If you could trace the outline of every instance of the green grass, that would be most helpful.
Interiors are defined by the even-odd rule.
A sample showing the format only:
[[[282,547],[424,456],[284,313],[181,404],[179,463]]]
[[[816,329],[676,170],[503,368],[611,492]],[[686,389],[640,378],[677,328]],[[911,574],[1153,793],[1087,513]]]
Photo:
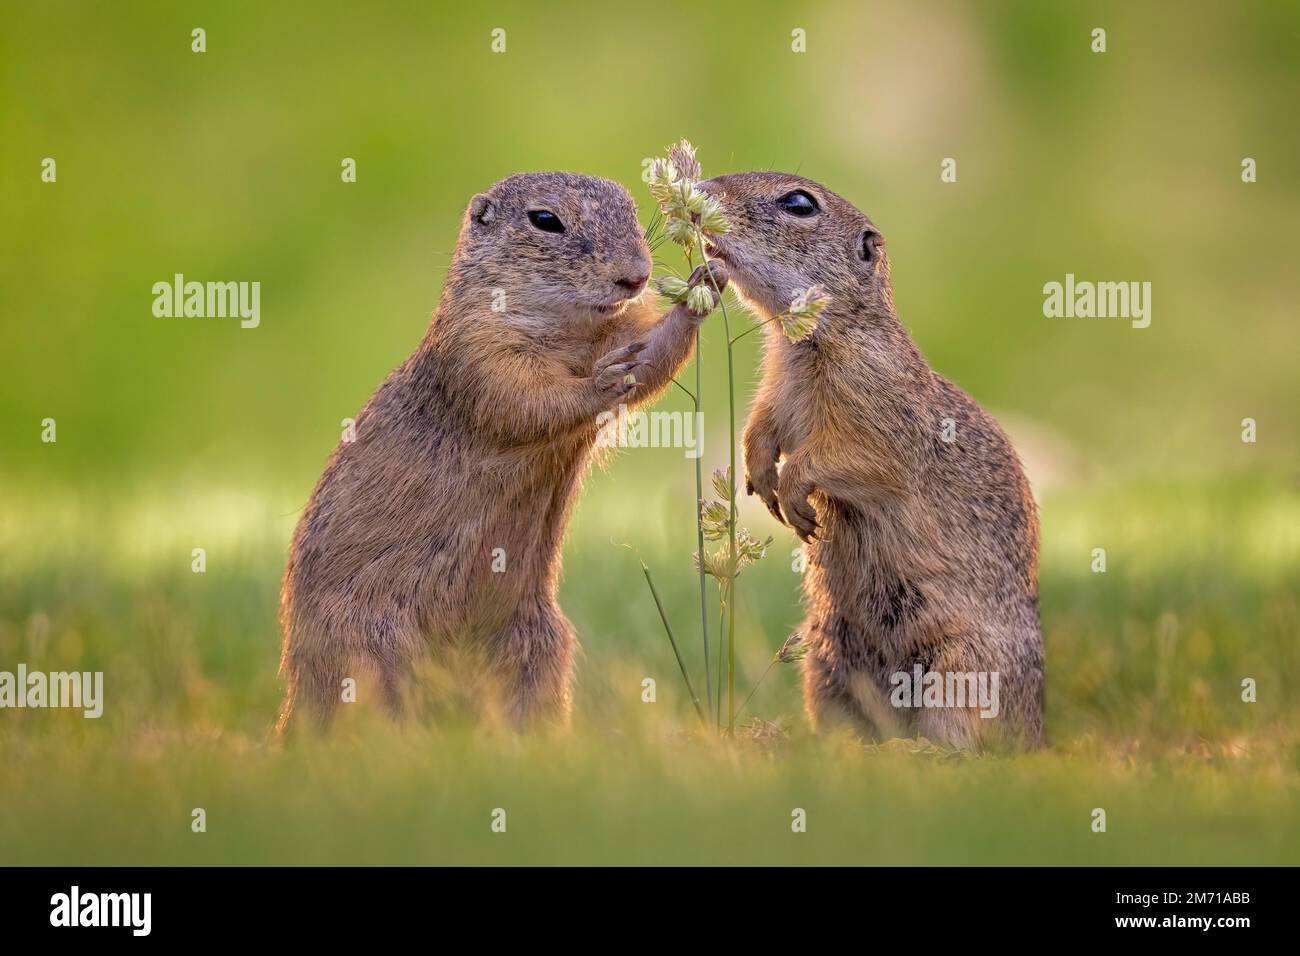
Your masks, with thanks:
[[[572,529],[562,601],[585,639],[573,726],[567,733],[524,737],[443,717],[398,730],[359,703],[328,738],[276,742],[268,732],[277,706],[275,584],[293,517],[251,496],[147,493],[150,510],[170,518],[151,527],[140,520],[144,499],[105,502],[17,493],[0,545],[0,662],[26,661],[30,668],[105,670],[107,713],[97,722],[59,711],[8,711],[0,725],[2,863],[818,863],[1280,864],[1300,862],[1300,653],[1300,499],[1283,481],[1257,477],[1219,483],[1064,491],[1045,502],[1042,604],[1048,652],[1050,748],[1028,756],[972,758],[903,740],[873,747],[843,736],[813,737],[803,723],[793,669],[776,668],[750,704],[752,720],[732,742],[701,734],[634,557],[616,543],[638,538],[693,666],[700,668],[690,550],[658,539],[678,504],[621,474],[636,450],[592,477]],[[746,689],[798,617],[797,578],[777,549],[744,577],[737,637]],[[208,573],[189,572],[189,549],[195,540],[208,547]],[[1089,572],[1092,546],[1108,548],[1107,574]],[[1242,703],[1239,682],[1248,675],[1258,682],[1258,703]],[[1093,807],[1107,810],[1108,833],[1090,832]],[[207,810],[207,833],[190,832],[192,808]],[[657,680],[658,702],[640,702],[644,677]],[[789,830],[795,807],[808,811],[807,833]],[[506,809],[507,833],[491,832],[491,813]],[[38,532],[65,527],[82,529],[76,538]]]
[[[1272,2],[1179,7],[1128,4],[668,1],[654,9],[605,3],[464,5],[318,4],[311,15],[250,0],[203,8],[146,0],[129,4],[7,2],[0,11],[0,666],[105,671],[106,713],[98,722],[55,711],[0,711],[0,862],[893,862],[1300,863],[1300,519],[1295,314],[1300,284],[1287,243],[1300,210],[1300,125],[1287,121],[1300,76],[1293,43],[1300,7]],[[888,237],[898,313],[934,366],[1008,423],[1020,449],[1058,474],[1043,503],[1042,608],[1047,647],[1050,749],[1028,757],[972,759],[807,735],[793,668],[776,667],[747,708],[759,723],[728,743],[701,735],[631,546],[648,562],[701,692],[692,467],[679,450],[628,450],[589,478],[567,536],[562,603],[584,639],[572,731],[559,737],[520,739],[443,720],[398,732],[356,705],[330,740],[267,745],[279,697],[275,611],[285,549],[298,514],[342,425],[425,331],[468,198],[511,172],[563,168],[621,180],[649,215],[640,162],[685,135],[710,175],[771,167],[811,175],[862,208]],[[792,537],[746,500],[739,521],[776,544],[739,582],[737,686],[744,695],[801,616]],[[1044,319],[1041,287],[1070,271],[1083,279],[1153,282],[1153,325]],[[179,271],[194,279],[262,282],[262,325],[154,318],[151,285]],[[704,474],[726,464],[726,362],[719,322],[703,329]],[[737,418],[749,407],[761,336],[736,344]],[[1087,50],[1096,25],[1109,30],[1106,55]],[[794,26],[807,29],[808,54],[788,52]],[[790,833],[791,808],[808,810],[808,833]],[[189,52],[193,27],[208,29],[208,53]],[[509,53],[490,52],[491,29],[508,30]],[[508,833],[489,832],[492,808],[508,810]],[[208,833],[189,832],[194,806],[208,810]],[[46,416],[58,419],[58,444],[38,440]],[[1238,440],[1246,416],[1259,422],[1258,444]],[[58,160],[58,183],[40,182],[42,158]],[[357,183],[339,181],[341,158],[357,159]],[[192,548],[207,549],[207,574],[190,573]],[[657,407],[684,411],[689,401],[674,388]],[[1095,547],[1107,548],[1107,574],[1088,571]],[[1096,806],[1110,814],[1105,836],[1088,828]],[[1258,160],[1258,182],[1239,180],[1244,156]],[[958,160],[958,182],[939,181],[944,157]],[[1258,681],[1258,703],[1239,700],[1245,676]],[[639,702],[644,678],[657,679],[657,703]]]

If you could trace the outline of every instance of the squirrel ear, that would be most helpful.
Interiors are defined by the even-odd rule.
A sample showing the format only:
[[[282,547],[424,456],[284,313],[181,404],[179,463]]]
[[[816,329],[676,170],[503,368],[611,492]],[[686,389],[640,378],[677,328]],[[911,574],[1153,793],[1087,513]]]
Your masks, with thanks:
[[[873,266],[877,263],[881,256],[884,243],[883,237],[875,228],[868,227],[861,233],[858,255],[861,260],[868,264]]]
[[[490,225],[497,219],[497,203],[488,194],[479,194],[472,199],[469,212],[469,218],[475,223],[482,225]]]

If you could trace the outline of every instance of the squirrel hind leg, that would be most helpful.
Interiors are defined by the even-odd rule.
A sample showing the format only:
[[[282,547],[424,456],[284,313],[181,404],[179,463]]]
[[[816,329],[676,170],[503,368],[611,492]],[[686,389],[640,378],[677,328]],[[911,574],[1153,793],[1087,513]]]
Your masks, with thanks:
[[[318,731],[325,731],[332,722],[342,697],[346,666],[341,659],[303,661],[290,654],[284,662],[287,686],[276,727],[277,734],[288,735],[305,722]]]
[[[931,742],[950,748],[977,752],[982,749],[984,730],[980,725],[980,717],[973,708],[962,707],[958,708],[923,708],[917,717],[917,733]]]
[[[563,727],[569,723],[572,703],[571,680],[577,640],[573,626],[558,609],[545,609],[518,620],[497,636],[494,645],[494,667],[505,695],[505,715],[511,725],[520,730],[540,725]]]
[[[805,711],[811,727],[817,733],[828,733],[840,728],[847,728],[866,741],[881,741],[900,734],[901,729],[885,698],[868,675],[862,673],[846,675],[842,673],[843,667],[836,668],[820,654],[815,644],[803,662],[803,682]]]

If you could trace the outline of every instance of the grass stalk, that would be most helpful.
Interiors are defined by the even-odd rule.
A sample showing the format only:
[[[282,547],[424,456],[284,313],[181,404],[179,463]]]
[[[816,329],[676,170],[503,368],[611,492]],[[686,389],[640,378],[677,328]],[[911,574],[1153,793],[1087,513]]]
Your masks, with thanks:
[[[701,722],[708,726],[708,722],[700,700],[692,684],[687,667],[681,653],[659,595],[655,586],[648,566],[642,561],[641,566],[657,608],[692,701]]]
[[[716,675],[717,673],[717,686],[715,720],[715,728],[720,729],[722,725],[721,708],[723,696],[722,679],[724,671],[722,654],[724,649],[724,644],[721,639],[725,626],[727,608],[720,587],[719,592],[719,619],[718,632],[719,636]]]
[[[706,694],[710,713],[713,712],[713,684],[710,666],[710,646],[709,641],[707,588],[704,558],[704,535],[701,509],[703,504],[702,455],[697,455],[694,460],[695,480],[696,487],[695,516],[697,532],[697,552],[700,556],[699,567],[699,583],[701,630],[705,674]],[[693,405],[697,424],[701,419],[702,371],[702,333],[697,329],[695,364],[695,391],[693,397]],[[694,256],[688,252],[688,271]]]
[[[772,660],[768,664],[763,673],[753,687],[743,703],[741,705],[737,712],[737,718],[742,714],[755,694],[775,665],[776,661]]]
[[[735,672],[735,584],[738,573],[737,538],[736,534],[738,525],[737,490],[738,475],[736,465],[735,396],[733,349],[729,317],[724,300],[720,294],[718,304],[722,314],[727,345],[728,398],[729,408],[728,428],[729,452],[729,559],[732,565],[731,574],[727,581],[727,671],[728,733],[733,733],[736,714],[734,682]],[[706,254],[703,260],[711,282],[717,286]]]

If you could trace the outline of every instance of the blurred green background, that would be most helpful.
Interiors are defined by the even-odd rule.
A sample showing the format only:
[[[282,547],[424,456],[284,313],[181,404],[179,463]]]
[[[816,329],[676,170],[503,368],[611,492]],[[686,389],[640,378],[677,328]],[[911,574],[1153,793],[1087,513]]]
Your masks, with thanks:
[[[1300,561],[1296,339],[1300,9],[1294,4],[748,3],[608,4],[317,4],[308,10],[256,3],[5,4],[0,14],[0,463],[0,668],[105,669],[109,712],[98,722],[53,712],[0,712],[0,861],[491,862],[1295,862],[1300,845],[1297,628]],[[468,197],[513,171],[566,168],[623,181],[649,216],[640,163],[683,135],[697,144],[706,175],[768,167],[816,178],[868,212],[889,240],[898,313],[932,363],[1005,422],[1028,464],[1043,510],[1042,588],[1053,751],[1036,757],[972,762],[807,738],[793,672],[775,669],[749,706],[765,723],[728,748],[695,738],[673,663],[628,543],[646,558],[698,671],[691,463],[679,450],[628,449],[591,475],[569,532],[562,603],[585,639],[574,732],[565,742],[516,741],[445,726],[394,732],[361,720],[329,741],[280,751],[263,743],[278,700],[276,602],[287,539],[342,424],[418,342],[436,302]],[[740,583],[739,637],[746,688],[800,617],[793,537],[752,508],[746,521],[777,544]],[[1042,285],[1065,277],[1153,283],[1151,328],[1115,319],[1044,319]],[[179,272],[192,279],[261,282],[261,322],[153,317],[151,286]],[[708,471],[726,462],[726,382],[722,330],[712,319],[703,336]],[[511,796],[540,822],[507,845],[487,844],[486,809]],[[789,842],[789,805],[822,806],[821,836]],[[737,348],[742,409],[756,379],[760,335]],[[227,807],[206,844],[189,839],[190,806]],[[1087,832],[1091,807],[1120,806],[1122,839]],[[641,677],[658,678],[659,704],[640,704]],[[1089,573],[1092,548],[1108,548],[1108,574]],[[191,548],[207,548],[208,574],[190,574]],[[1259,703],[1240,702],[1242,677],[1259,680]],[[58,420],[57,444],[40,442],[43,418]],[[1107,29],[1107,53],[1090,52],[1092,28]],[[357,159],[357,183],[340,182],[342,158]],[[1258,183],[1241,182],[1242,158],[1258,161]],[[192,28],[206,29],[207,53],[190,52]],[[1240,441],[1244,417],[1257,419],[1258,442]],[[57,160],[57,183],[40,181],[43,158]],[[940,182],[945,157],[957,159],[957,183]],[[792,29],[806,30],[807,53],[791,52]],[[506,53],[491,53],[492,29],[506,30]],[[372,782],[345,798],[360,766]]]

